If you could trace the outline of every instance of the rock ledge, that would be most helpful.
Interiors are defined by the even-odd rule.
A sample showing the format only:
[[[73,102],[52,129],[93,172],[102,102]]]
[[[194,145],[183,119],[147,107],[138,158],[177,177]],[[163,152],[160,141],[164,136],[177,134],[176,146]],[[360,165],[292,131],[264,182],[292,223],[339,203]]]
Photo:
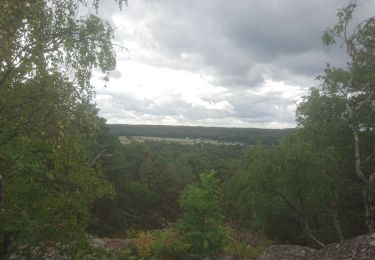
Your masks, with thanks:
[[[272,260],[276,259],[281,260],[297,260],[301,259],[308,260],[341,260],[346,259],[371,260],[375,260],[375,233],[371,235],[365,235],[341,242],[328,245],[324,248],[319,250],[301,246],[289,245],[274,245],[267,248],[257,259],[260,260]]]

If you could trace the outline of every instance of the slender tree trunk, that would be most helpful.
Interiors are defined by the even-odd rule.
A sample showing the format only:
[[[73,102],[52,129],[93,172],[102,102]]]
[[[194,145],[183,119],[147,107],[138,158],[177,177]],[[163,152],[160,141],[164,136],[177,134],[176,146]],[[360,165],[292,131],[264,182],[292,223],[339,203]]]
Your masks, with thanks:
[[[304,200],[299,195],[300,199],[299,203],[301,208],[301,213],[300,213],[302,217],[304,222],[304,226],[307,233],[313,241],[319,245],[321,247],[325,247],[325,244],[323,243],[319,240],[315,236],[312,232],[309,225],[308,219],[305,214]]]
[[[300,217],[302,222],[303,222],[303,226],[308,236],[317,244],[321,247],[325,247],[325,244],[320,241],[312,232],[310,228],[308,220],[305,214],[304,205],[302,204],[304,204],[302,199],[300,199],[300,205],[301,209],[298,209],[284,194],[277,192],[274,191],[275,195],[276,194],[284,200],[288,206],[296,212]]]
[[[312,232],[309,225],[308,221],[306,217],[304,217],[304,226],[305,230],[310,238],[321,247],[325,247],[325,244],[323,243],[315,237],[315,236]]]
[[[11,242],[11,238],[10,234],[3,234],[2,249],[1,247],[0,257],[2,256],[6,258],[9,254],[9,250]]]
[[[341,227],[339,223],[338,216],[338,211],[336,205],[333,209],[333,221],[336,232],[337,235],[340,241],[343,241],[344,239],[343,233]]]
[[[361,181],[362,191],[362,197],[365,210],[365,221],[368,228],[370,234],[375,233],[375,210],[374,201],[372,196],[369,190],[370,181],[369,180],[364,173],[362,169],[362,164],[360,154],[360,142],[358,133],[356,129],[351,125],[349,126],[352,131],[353,138],[354,142],[354,148],[355,168],[355,172],[358,177]]]
[[[0,173],[0,207],[4,196],[5,190],[5,182],[3,177]]]
[[[6,257],[8,253],[8,251],[10,244],[11,238],[10,240],[10,235],[8,234],[3,233],[3,232],[0,228],[0,234],[1,232],[3,236],[2,243],[2,245],[0,249],[0,256]],[[0,212],[2,209],[2,201],[4,197],[5,189],[5,182],[3,177],[0,173]],[[1,211],[0,213],[1,215]]]
[[[364,185],[366,184],[362,185],[362,196],[365,209],[365,212],[366,224],[368,228],[370,234],[374,233],[375,231],[375,210],[372,197],[369,192],[368,187],[368,185]]]
[[[202,252],[206,251],[204,249],[204,244],[205,228],[205,213],[204,211],[202,218],[202,227],[201,242],[201,248]]]
[[[333,200],[331,204],[332,214],[332,218],[336,232],[337,235],[340,241],[343,241],[344,239],[343,233],[339,222],[338,215],[338,211],[337,207],[339,199],[336,187],[332,185],[333,186],[331,186],[334,193],[334,202]]]

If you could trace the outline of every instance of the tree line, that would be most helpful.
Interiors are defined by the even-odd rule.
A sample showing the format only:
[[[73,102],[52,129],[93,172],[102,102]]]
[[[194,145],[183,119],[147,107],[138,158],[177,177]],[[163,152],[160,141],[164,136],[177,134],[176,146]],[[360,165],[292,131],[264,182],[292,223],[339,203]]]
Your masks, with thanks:
[[[186,146],[154,142],[121,145],[117,136],[123,129],[106,125],[92,101],[94,93],[90,80],[94,69],[100,69],[105,75],[116,66],[112,41],[114,28],[97,16],[98,1],[53,0],[17,1],[6,0],[1,2],[0,16],[0,256],[5,258],[16,252],[30,258],[34,248],[46,251],[51,244],[63,253],[80,258],[98,253],[89,245],[89,235],[128,237],[130,230],[150,230],[176,224],[178,231],[158,234],[153,245],[160,250],[170,240],[176,241],[175,248],[195,259],[218,254],[223,248],[225,238],[224,221],[231,221],[276,242],[304,244],[321,247],[328,243],[375,231],[375,75],[375,18],[371,17],[356,25],[351,24],[357,5],[351,4],[339,10],[337,24],[323,35],[323,42],[328,45],[340,45],[346,52],[349,61],[344,69],[328,65],[318,78],[319,84],[311,89],[298,106],[296,114],[297,129],[273,132],[258,129],[253,131],[215,128],[171,128],[155,127],[159,133],[184,138],[187,130],[200,137],[235,141],[262,142],[252,147],[205,145]],[[144,234],[138,237],[139,255],[150,237]],[[87,7],[89,16],[77,12]]]
[[[141,125],[115,124],[110,124],[110,127],[113,133],[120,136],[149,136],[153,137],[176,138],[209,139],[220,141],[233,142],[249,145],[253,145],[258,143],[269,144],[274,144],[279,142],[284,137],[293,131],[293,129],[270,129],[248,128],[237,128],[215,127],[187,126]]]

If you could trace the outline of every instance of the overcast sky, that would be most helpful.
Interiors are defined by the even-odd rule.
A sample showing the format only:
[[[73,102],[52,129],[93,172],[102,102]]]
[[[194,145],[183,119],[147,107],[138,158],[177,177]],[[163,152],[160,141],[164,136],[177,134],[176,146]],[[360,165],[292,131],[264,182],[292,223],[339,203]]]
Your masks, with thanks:
[[[129,0],[128,6],[121,13],[114,1],[103,0],[101,4],[100,15],[115,27],[116,43],[126,47],[130,52],[116,47],[117,59],[117,69],[111,73],[111,78],[106,88],[98,76],[93,80],[97,93],[96,102],[100,110],[100,115],[106,118],[109,123],[192,125],[238,127],[282,128],[295,126],[295,106],[307,92],[310,87],[318,83],[313,80],[324,68],[327,62],[338,66],[345,65],[346,57],[338,48],[326,48],[321,42],[321,36],[325,29],[335,24],[337,9],[346,5],[350,1],[342,0],[207,0]],[[375,13],[375,0],[362,0],[353,20],[357,22]]]

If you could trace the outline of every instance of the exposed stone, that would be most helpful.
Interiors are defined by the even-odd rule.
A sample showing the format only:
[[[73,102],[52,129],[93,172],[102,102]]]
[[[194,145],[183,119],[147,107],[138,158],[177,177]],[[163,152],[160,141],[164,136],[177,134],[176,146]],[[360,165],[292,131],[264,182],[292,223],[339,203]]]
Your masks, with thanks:
[[[343,259],[374,260],[375,258],[375,239],[373,235],[364,235],[348,240],[338,243],[331,244],[322,249],[318,250],[300,246],[286,245],[270,246],[256,259],[261,260],[268,260],[275,259],[282,260],[286,259],[297,260],[301,259],[308,260],[345,260]]]
[[[276,259],[281,260],[288,260],[307,259],[305,258],[309,253],[313,253],[317,250],[307,247],[292,245],[273,245],[269,247],[256,259],[263,260],[272,260]]]
[[[98,248],[102,248],[111,251],[113,250],[118,251],[129,247],[130,243],[129,240],[114,238],[95,238],[91,240],[91,244],[92,246]]]

